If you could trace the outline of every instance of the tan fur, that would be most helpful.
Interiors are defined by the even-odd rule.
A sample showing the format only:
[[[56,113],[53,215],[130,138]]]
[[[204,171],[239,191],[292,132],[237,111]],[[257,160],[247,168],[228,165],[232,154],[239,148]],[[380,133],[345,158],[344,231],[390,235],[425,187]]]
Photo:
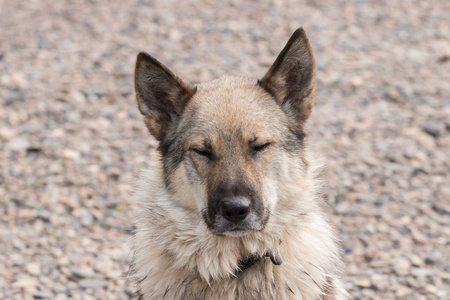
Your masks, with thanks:
[[[140,208],[136,216],[136,232],[134,238],[133,276],[138,283],[141,299],[305,299],[346,299],[347,295],[339,278],[339,252],[334,233],[322,212],[318,192],[320,164],[314,159],[305,140],[297,136],[304,130],[303,125],[310,113],[313,95],[313,75],[302,90],[305,94],[290,104],[278,102],[264,89],[270,86],[272,94],[288,95],[292,90],[282,91],[288,84],[272,85],[271,80],[277,73],[276,67],[272,67],[259,86],[254,80],[234,77],[226,77],[199,85],[194,95],[182,103],[183,110],[167,120],[171,121],[157,126],[165,128],[163,134],[154,126],[149,130],[163,142],[171,139],[171,150],[161,150],[163,158],[152,157],[142,173],[133,198]],[[268,219],[266,223],[255,219],[254,228],[241,234],[217,234],[205,221],[205,211],[215,204],[210,196],[223,183],[245,185],[264,209],[261,216]],[[159,120],[158,112],[153,109],[145,114],[146,106],[153,98],[139,100],[144,95],[138,95],[139,105],[146,119]],[[238,262],[249,255],[257,255],[262,259],[244,271],[239,271]],[[281,265],[276,265],[264,256],[268,253],[272,253],[283,260]],[[251,148],[267,142],[272,143],[263,152],[253,153]],[[297,33],[292,43],[303,38],[300,47],[309,46],[303,32]],[[191,149],[200,149],[213,155],[209,160]],[[284,65],[282,57],[276,61],[289,73],[292,69]],[[300,119],[300,125],[295,123],[295,116]],[[137,87],[146,82],[137,82]]]

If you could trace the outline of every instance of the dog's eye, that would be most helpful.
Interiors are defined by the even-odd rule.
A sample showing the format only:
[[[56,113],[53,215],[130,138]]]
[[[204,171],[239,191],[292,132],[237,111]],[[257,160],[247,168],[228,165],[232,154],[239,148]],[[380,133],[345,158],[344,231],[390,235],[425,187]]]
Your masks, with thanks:
[[[257,145],[252,147],[253,151],[257,152],[261,152],[268,148],[272,143],[268,142],[269,143],[260,144],[262,145]]]
[[[213,158],[212,157],[212,153],[208,151],[204,150],[202,150],[195,148],[193,148],[189,149],[198,155],[205,157],[209,159]]]

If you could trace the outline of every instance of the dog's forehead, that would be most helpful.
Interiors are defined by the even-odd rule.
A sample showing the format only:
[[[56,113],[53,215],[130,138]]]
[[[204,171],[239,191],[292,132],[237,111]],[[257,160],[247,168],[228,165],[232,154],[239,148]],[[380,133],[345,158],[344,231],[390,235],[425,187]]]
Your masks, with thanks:
[[[195,120],[197,124],[207,124],[208,128],[217,127],[223,130],[236,128],[252,130],[256,127],[272,127],[284,119],[284,115],[278,105],[271,96],[260,87],[256,80],[236,77],[225,77],[199,85],[196,95],[193,98],[187,108],[189,114],[195,115]]]

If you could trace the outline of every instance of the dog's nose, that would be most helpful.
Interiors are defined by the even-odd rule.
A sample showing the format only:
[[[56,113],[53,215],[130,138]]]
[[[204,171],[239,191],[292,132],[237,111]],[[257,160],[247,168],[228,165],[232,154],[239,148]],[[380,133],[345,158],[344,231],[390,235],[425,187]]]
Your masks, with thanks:
[[[230,198],[225,198],[222,203],[222,216],[227,220],[234,223],[238,223],[246,218],[250,211],[250,205],[251,203],[249,199],[245,197],[232,197]]]

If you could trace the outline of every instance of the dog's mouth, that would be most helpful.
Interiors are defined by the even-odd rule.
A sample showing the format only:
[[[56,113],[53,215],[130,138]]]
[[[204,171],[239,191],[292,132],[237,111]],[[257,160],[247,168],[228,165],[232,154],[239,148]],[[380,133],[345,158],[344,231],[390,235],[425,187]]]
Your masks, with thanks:
[[[215,229],[210,229],[212,233],[218,236],[224,236],[239,237],[244,236],[252,232],[256,231],[258,230],[246,229],[240,228],[238,229],[224,230],[213,228]]]
[[[221,233],[216,235],[222,235],[238,237],[246,235],[253,231],[257,231],[252,229],[247,229],[239,227],[240,228],[234,228],[230,230]]]
[[[213,219],[209,218],[208,214],[204,212],[203,217],[205,222],[209,230],[214,234],[220,236],[235,236],[233,237],[243,236],[252,232],[265,230],[264,229],[268,221],[269,215],[268,213],[264,214],[266,216],[259,216],[256,214],[250,214],[246,219],[236,223],[228,220],[219,215],[215,215]]]
[[[247,229],[245,229],[238,227],[239,228],[235,228],[229,231],[232,232],[244,231]]]

